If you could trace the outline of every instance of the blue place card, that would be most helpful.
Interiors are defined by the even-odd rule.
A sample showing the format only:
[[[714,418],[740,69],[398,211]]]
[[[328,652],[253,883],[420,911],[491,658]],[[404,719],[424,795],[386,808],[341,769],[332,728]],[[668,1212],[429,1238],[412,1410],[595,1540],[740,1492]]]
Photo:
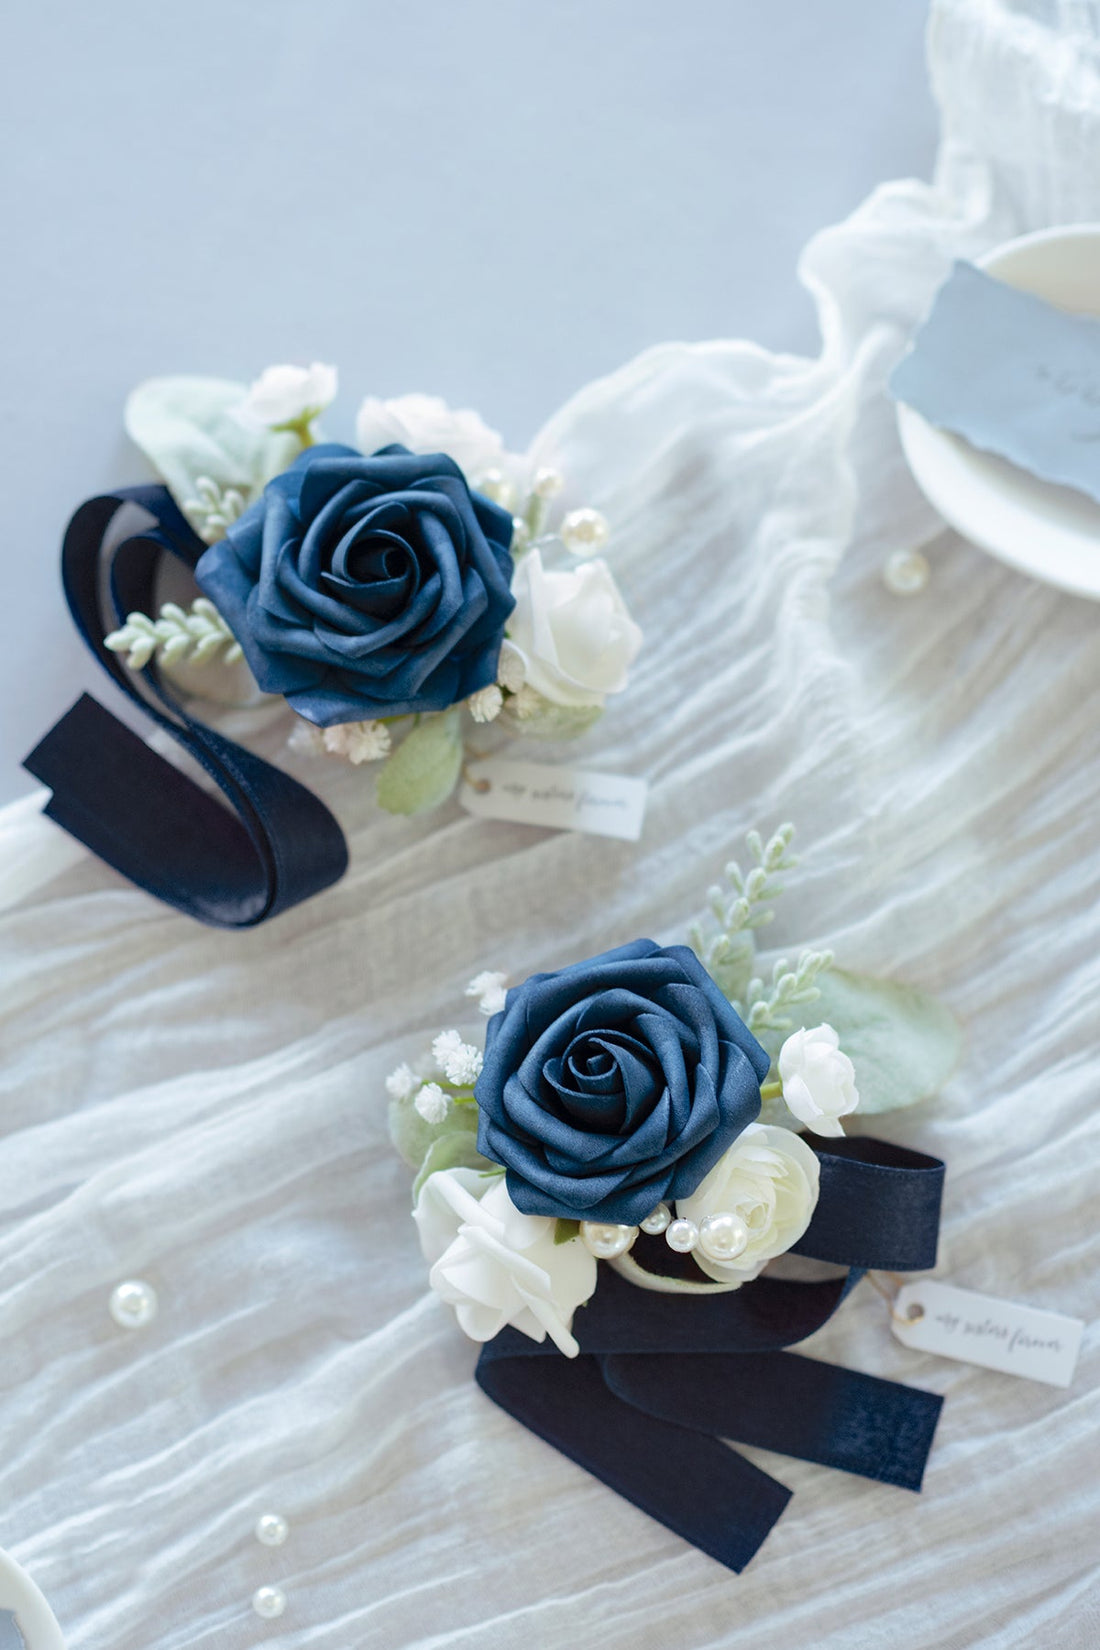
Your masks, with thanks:
[[[989,276],[969,263],[959,262],[937,294],[932,311],[890,380],[891,393],[934,425],[964,437],[974,446],[1004,458],[1042,479],[1076,488],[1100,502],[1100,319],[1072,315]]]

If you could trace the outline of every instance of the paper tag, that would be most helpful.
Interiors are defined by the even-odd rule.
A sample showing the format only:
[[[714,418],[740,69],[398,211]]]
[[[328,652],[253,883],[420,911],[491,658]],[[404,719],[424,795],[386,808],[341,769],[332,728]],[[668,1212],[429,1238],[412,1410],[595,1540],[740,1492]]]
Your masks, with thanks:
[[[459,799],[468,812],[481,817],[582,832],[635,841],[641,836],[648,787],[644,780],[554,765],[487,758],[469,764]]]
[[[1082,1321],[924,1279],[901,1287],[894,1303],[892,1321],[893,1334],[906,1346],[1060,1387],[1068,1387],[1072,1380],[1084,1326]]]

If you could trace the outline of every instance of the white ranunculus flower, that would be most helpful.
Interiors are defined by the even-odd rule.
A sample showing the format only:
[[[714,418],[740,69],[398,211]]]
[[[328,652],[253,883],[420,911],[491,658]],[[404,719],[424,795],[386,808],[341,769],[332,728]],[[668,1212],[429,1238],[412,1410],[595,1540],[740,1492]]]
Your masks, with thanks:
[[[845,1130],[838,1119],[857,1110],[859,1097],[852,1060],[840,1050],[838,1033],[827,1023],[814,1028],[797,1030],[785,1041],[778,1058],[778,1068],[785,1102],[796,1118],[821,1136],[842,1136]]]
[[[602,706],[605,696],[625,688],[630,666],[642,645],[642,632],[631,617],[609,567],[599,558],[558,572],[545,569],[538,549],[533,549],[518,563],[511,588],[517,604],[506,628],[509,641],[522,656],[527,684],[553,703],[568,706]]]
[[[334,399],[337,392],[338,377],[336,367],[315,362],[308,367],[289,365],[269,366],[248,389],[242,409],[247,418],[270,428],[309,425]]]
[[[800,1136],[790,1129],[769,1125],[749,1124],[689,1198],[676,1199],[677,1214],[701,1227],[701,1244],[693,1252],[693,1259],[712,1278],[721,1282],[745,1283],[756,1277],[770,1260],[788,1251],[805,1233],[818,1201],[819,1165],[816,1155]],[[733,1215],[748,1238],[740,1252],[720,1261],[705,1254],[703,1223],[708,1216]]]
[[[418,454],[443,452],[455,460],[470,482],[475,482],[483,472],[499,466],[505,456],[501,435],[486,425],[473,409],[452,409],[439,397],[422,394],[410,394],[389,400],[368,397],[362,402],[357,416],[356,431],[357,445],[368,456],[388,445],[398,443]]]
[[[488,1176],[478,1170],[460,1167],[435,1172],[423,1183],[414,1212],[423,1252],[430,1265],[429,1284],[442,1300],[454,1307],[460,1327],[473,1341],[489,1341],[509,1324],[539,1343],[548,1335],[566,1356],[575,1357],[580,1349],[571,1332],[572,1315],[595,1291],[598,1265],[578,1237],[556,1245],[554,1219],[524,1215],[514,1207],[502,1176]]]

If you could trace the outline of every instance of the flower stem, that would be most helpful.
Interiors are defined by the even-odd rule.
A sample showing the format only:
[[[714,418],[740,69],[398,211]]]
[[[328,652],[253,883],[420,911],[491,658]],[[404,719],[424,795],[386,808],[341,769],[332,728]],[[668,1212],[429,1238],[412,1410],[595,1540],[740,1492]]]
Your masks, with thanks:
[[[778,1078],[764,1083],[761,1087],[761,1100],[766,1101],[781,1098],[783,1093],[783,1084]]]

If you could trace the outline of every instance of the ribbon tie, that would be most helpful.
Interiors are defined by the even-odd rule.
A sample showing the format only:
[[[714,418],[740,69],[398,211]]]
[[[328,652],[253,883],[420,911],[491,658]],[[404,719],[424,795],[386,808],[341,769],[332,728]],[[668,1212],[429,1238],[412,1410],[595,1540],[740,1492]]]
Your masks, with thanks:
[[[824,1325],[866,1269],[916,1270],[934,1267],[944,1171],[941,1161],[875,1139],[852,1139],[813,1143],[821,1164],[820,1196],[813,1220],[794,1252],[849,1267],[845,1277],[807,1284],[763,1276],[732,1293],[701,1296],[661,1294],[638,1289],[605,1267],[593,1300],[578,1312],[572,1326],[582,1351],[573,1361],[509,1328],[485,1345],[475,1375],[485,1393],[516,1419],[638,1507],[733,1571],[747,1566],[789,1501],[792,1492],[719,1441],[734,1440],[918,1491],[943,1400],[940,1396],[785,1351]],[[634,1250],[668,1272],[669,1250],[660,1240],[640,1238]]]
[[[24,766],[54,793],[44,812],[133,883],[196,919],[221,927],[249,928],[326,888],[342,875],[347,866],[347,846],[336,820],[315,795],[284,772],[192,718],[168,691],[152,663],[141,674],[150,693],[138,691],[136,678],[104,644],[105,637],[130,611],[154,609],[157,559],[166,551],[193,569],[205,548],[162,485],[125,488],[86,501],[71,519],[62,548],[63,587],[74,622],[95,657],[129,699],[167,731],[215,781],[230,807],[180,772],[89,695],[83,695],[25,759]],[[107,541],[119,510],[136,504],[155,521],[124,538],[110,551],[108,586],[115,619],[106,623],[100,593]]]

